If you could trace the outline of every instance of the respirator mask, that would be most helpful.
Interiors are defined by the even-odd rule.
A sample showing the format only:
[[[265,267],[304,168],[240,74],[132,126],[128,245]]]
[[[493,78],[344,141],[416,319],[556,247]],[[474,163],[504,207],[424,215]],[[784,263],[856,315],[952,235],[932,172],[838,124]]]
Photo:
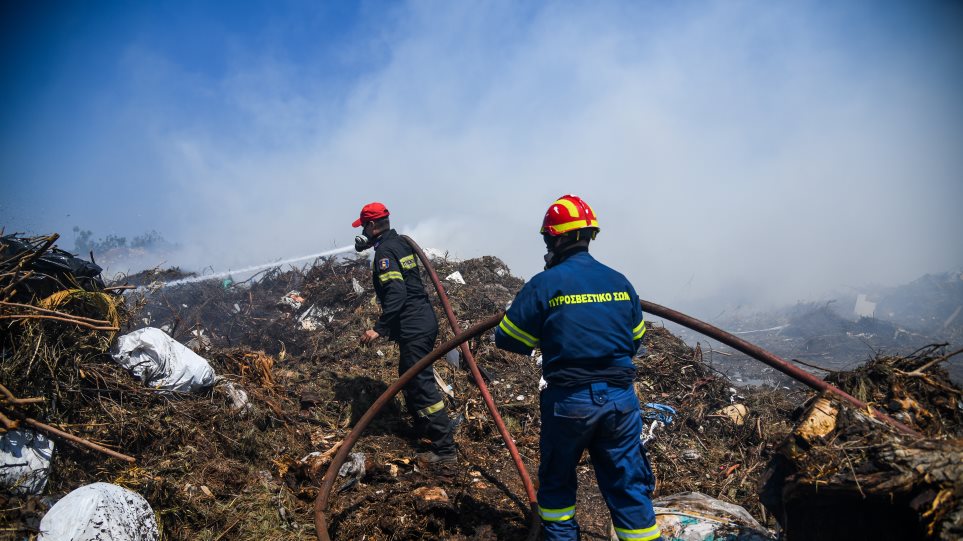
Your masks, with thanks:
[[[358,252],[362,252],[372,247],[372,241],[366,235],[362,234],[355,237],[355,250]]]
[[[543,235],[543,240],[546,246],[547,253],[543,257],[545,264],[544,269],[547,270],[555,264],[555,253],[553,249],[555,245],[555,238],[549,235]]]
[[[554,237],[547,234],[543,234],[543,240],[546,246],[547,252],[543,257],[545,262],[544,270],[546,270],[556,265],[566,258],[566,256],[579,247],[587,247],[588,241],[594,240],[597,234],[595,230],[589,231],[579,230]]]

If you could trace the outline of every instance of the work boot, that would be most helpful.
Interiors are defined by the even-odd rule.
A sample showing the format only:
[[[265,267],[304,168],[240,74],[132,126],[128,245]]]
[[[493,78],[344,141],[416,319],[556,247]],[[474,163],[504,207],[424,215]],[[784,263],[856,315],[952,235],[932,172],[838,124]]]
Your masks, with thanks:
[[[457,460],[457,454],[453,451],[449,453],[438,454],[429,450],[417,454],[416,457],[417,460],[428,464],[447,465],[455,464]]]

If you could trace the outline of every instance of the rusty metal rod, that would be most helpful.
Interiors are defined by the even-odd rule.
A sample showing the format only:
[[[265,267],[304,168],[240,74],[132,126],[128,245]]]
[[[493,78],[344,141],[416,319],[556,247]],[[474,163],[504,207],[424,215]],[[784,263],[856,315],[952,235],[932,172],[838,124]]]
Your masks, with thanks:
[[[766,364],[815,390],[829,393],[861,410],[867,411],[875,418],[910,436],[921,437],[918,432],[870,406],[829,383],[820,379],[777,356],[757,346],[707,323],[663,306],[644,300],[640,300],[643,311],[659,316],[689,328],[719,341]]]
[[[537,498],[533,484],[512,437],[499,413],[475,360],[466,341],[461,343],[460,348],[463,356],[479,389],[484,401],[513,460],[527,494],[532,511],[530,519],[532,525],[528,540],[534,541],[540,530],[540,520],[537,510]],[[426,268],[433,282],[454,335],[462,329],[452,309],[445,290],[428,258],[416,242],[404,234],[402,237],[416,253]]]
[[[327,510],[330,493],[341,466],[363,431],[384,406],[416,375],[442,356],[462,343],[494,327],[500,322],[505,312],[498,312],[440,345],[416,363],[396,380],[373,404],[358,421],[347,437],[343,441],[324,476],[321,489],[314,505],[314,518],[317,538],[321,541],[330,541],[327,529],[327,523],[324,514]]]

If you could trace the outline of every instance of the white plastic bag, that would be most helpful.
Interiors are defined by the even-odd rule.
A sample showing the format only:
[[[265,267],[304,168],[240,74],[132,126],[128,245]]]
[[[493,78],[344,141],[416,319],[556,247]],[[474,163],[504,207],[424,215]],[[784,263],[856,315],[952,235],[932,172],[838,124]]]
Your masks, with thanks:
[[[27,495],[39,495],[45,488],[49,474],[49,470],[54,448],[54,442],[41,433],[19,429],[9,431],[0,436],[0,488],[13,493]]]
[[[455,283],[464,285],[466,282],[460,272],[461,271],[456,271],[444,278],[448,281]]]
[[[215,384],[215,374],[209,363],[204,359],[157,328],[147,327],[119,337],[112,353],[114,360],[144,382],[146,386],[158,389],[185,392],[193,392]]]
[[[652,501],[654,510],[663,538],[681,541],[701,541],[717,539],[724,539],[736,541],[771,541],[776,538],[761,526],[745,509],[737,505],[721,501],[698,492],[684,492],[658,498]]]
[[[107,483],[95,483],[77,489],[68,494],[54,505],[41,520],[38,541],[156,541],[160,539],[156,518],[148,502],[139,494],[119,486]]]
[[[449,351],[444,357],[446,361],[452,368],[456,369],[460,369],[460,363],[461,355],[459,350],[460,349],[456,348]]]
[[[219,387],[227,396],[231,403],[230,409],[234,413],[238,413],[242,414],[248,412],[252,407],[247,392],[241,386],[237,385],[230,381],[222,378],[218,378],[219,382]]]

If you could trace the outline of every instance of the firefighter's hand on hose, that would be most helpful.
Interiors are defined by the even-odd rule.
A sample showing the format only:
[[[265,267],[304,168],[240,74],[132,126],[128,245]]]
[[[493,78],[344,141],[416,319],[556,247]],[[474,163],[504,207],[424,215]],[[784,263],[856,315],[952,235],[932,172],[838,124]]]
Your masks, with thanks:
[[[368,329],[361,335],[359,340],[361,344],[365,345],[371,343],[381,335],[372,329]]]

